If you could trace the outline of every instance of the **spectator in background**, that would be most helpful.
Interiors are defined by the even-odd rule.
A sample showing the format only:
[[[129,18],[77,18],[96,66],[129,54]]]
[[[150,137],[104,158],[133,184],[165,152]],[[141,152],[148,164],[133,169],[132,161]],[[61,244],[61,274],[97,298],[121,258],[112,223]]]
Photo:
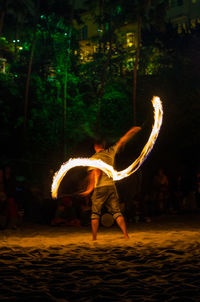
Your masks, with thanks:
[[[20,221],[20,217],[18,209],[18,206],[13,197],[9,197],[7,200],[6,213],[7,211],[7,227],[9,228],[16,229],[19,225]]]
[[[7,165],[6,167],[5,165],[4,172],[4,178],[5,192],[8,198],[10,198],[10,197],[14,199],[15,199],[16,195],[16,180],[15,176],[11,167]]]
[[[195,191],[196,205],[199,210],[200,208],[200,173],[199,171],[196,175],[195,187]]]
[[[2,168],[0,168],[0,192],[5,192],[5,188],[4,177],[4,172]]]
[[[19,225],[20,219],[20,217],[18,209],[18,205],[16,201],[16,179],[12,169],[11,166],[7,165],[4,169],[4,186],[6,197],[7,197],[6,202],[6,206],[5,210],[7,222],[6,220],[6,227],[15,229]]]
[[[124,181],[121,181],[121,184],[117,184],[120,189],[120,198],[122,202],[124,205],[124,213],[125,217],[128,222],[134,222],[140,220],[138,219],[139,215],[141,217],[141,211],[138,209],[141,209],[141,200],[142,180],[142,176],[141,171],[137,171],[137,172],[124,179]]]
[[[54,171],[51,167],[48,172],[48,174],[49,175],[45,176],[43,184],[43,197],[45,201],[45,199],[47,200],[51,199],[51,186],[53,181]]]
[[[55,217],[52,219],[51,224],[53,226],[65,225],[66,226],[80,226],[80,221],[77,217],[77,215],[74,207],[73,206],[71,198],[67,196],[62,196],[58,202],[57,208],[55,213]]]
[[[174,212],[176,213],[180,213],[182,206],[184,195],[183,181],[183,177],[181,173],[178,173],[178,174],[175,178],[173,182],[172,192],[173,208]]]
[[[158,214],[163,214],[167,212],[168,212],[169,208],[168,200],[169,194],[168,186],[169,186],[168,178],[165,174],[163,170],[163,169],[160,168],[157,173],[154,177],[153,182],[153,192],[154,190],[153,196],[155,203],[155,207],[157,211]]]
[[[1,191],[0,194],[0,229],[4,229],[6,228],[7,220],[7,198],[5,193]]]
[[[52,199],[51,194],[51,187],[53,179],[54,173],[54,171],[51,167],[48,172],[48,175],[45,175],[45,177],[43,183],[43,198],[42,202],[41,211],[42,223],[47,224],[51,224],[51,222],[54,217],[56,209],[56,202]]]
[[[89,196],[86,196],[82,201],[80,207],[80,217],[81,225],[86,226],[90,224],[91,210],[91,204]]]

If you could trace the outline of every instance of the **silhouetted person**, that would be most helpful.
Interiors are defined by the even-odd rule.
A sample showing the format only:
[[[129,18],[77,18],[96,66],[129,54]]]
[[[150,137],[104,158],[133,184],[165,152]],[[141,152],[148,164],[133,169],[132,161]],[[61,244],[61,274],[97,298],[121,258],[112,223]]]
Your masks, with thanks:
[[[16,195],[16,179],[12,170],[10,166],[6,166],[4,169],[4,178],[5,192],[8,198],[12,197],[13,198],[15,199]]]
[[[43,184],[43,199],[41,209],[42,222],[48,224],[50,224],[53,217],[54,217],[56,209],[56,204],[54,200],[52,199],[51,194],[51,187],[53,180],[54,171],[51,167],[48,172],[48,175],[46,175]]]
[[[2,168],[0,168],[0,192],[4,192],[5,194],[5,187],[4,176],[4,172]]]
[[[69,196],[64,196],[59,200],[55,214],[55,216],[52,220],[50,224],[56,226],[54,225],[60,226],[58,225],[75,226],[80,226],[80,220],[77,218],[76,211],[73,205],[72,200]]]
[[[197,208],[200,209],[200,172],[198,172],[196,176],[195,188],[195,192],[196,204]]]
[[[168,209],[168,186],[169,184],[168,179],[163,170],[164,169],[159,169],[157,173],[154,177],[153,181],[154,191],[154,199],[156,203],[156,208],[159,212],[160,214],[166,212]]]

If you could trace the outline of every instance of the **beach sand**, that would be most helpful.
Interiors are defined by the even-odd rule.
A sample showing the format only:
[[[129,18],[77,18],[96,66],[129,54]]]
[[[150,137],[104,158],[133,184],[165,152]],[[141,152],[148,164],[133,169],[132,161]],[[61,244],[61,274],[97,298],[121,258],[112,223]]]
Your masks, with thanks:
[[[90,227],[54,227],[42,225],[33,225],[29,224],[23,225],[18,230],[6,230],[0,231],[0,301],[134,301],[200,301],[200,215],[181,216],[157,217],[150,223],[142,223],[128,224],[128,229],[130,236],[129,240],[124,239],[120,230],[116,225],[109,228],[100,227],[97,241],[91,241],[91,234]]]

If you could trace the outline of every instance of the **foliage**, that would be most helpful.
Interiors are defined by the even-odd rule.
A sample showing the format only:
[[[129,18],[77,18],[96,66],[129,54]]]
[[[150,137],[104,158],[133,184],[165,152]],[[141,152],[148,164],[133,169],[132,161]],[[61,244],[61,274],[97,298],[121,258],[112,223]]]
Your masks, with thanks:
[[[92,139],[98,134],[103,136],[110,142],[114,142],[127,130],[132,126],[132,106],[133,66],[135,58],[135,48],[131,47],[127,49],[123,46],[125,41],[121,27],[127,22],[135,22],[138,13],[143,13],[143,22],[140,64],[138,72],[138,91],[137,118],[140,124],[147,121],[149,115],[152,122],[152,108],[150,102],[152,95],[158,94],[163,101],[164,109],[164,120],[160,138],[159,150],[168,157],[172,155],[186,158],[183,151],[191,154],[191,141],[197,151],[199,147],[199,82],[200,30],[198,25],[189,32],[178,35],[176,30],[169,25],[164,23],[165,1],[151,1],[151,6],[144,12],[145,1],[104,1],[103,14],[99,15],[95,9],[91,11],[103,31],[95,36],[92,41],[100,41],[103,45],[93,57],[93,61],[82,64],[79,58],[78,32],[73,28],[71,38],[69,37],[70,27],[69,17],[70,1],[52,1],[40,1],[40,18],[37,22],[36,43],[36,50],[34,54],[30,86],[28,116],[28,139],[26,149],[26,156],[44,160],[48,159],[48,154],[55,154],[62,148],[63,138],[67,140],[68,150],[70,154],[88,137]],[[24,114],[23,110],[25,89],[33,32],[33,23],[36,1],[22,1],[21,18],[17,19],[14,13],[14,6],[11,5],[7,13],[10,19],[6,19],[2,29],[6,38],[1,38],[0,53],[9,62],[6,74],[0,74],[0,82],[1,86],[0,97],[1,138],[6,146],[1,151],[5,153],[10,149],[14,150],[13,145],[20,150],[25,145],[22,138]],[[66,119],[67,127],[66,136],[63,137],[63,101],[66,76],[67,76],[67,110]],[[12,42],[17,35],[20,41],[20,49]],[[89,1],[88,5],[94,6],[100,1]],[[100,118],[98,133],[96,129],[97,116]],[[17,32],[14,21],[18,22]],[[152,125],[148,122],[148,132]],[[76,16],[80,18],[75,11]]]

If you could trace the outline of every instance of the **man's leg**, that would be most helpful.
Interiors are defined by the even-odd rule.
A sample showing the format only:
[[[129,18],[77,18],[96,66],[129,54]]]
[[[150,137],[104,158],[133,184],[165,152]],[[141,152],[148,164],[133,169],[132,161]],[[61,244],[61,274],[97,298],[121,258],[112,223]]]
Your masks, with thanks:
[[[128,239],[129,237],[127,233],[126,223],[125,222],[124,217],[120,215],[120,216],[117,217],[116,220],[117,223],[123,233],[125,238]]]
[[[97,233],[99,225],[99,219],[95,218],[96,219],[91,219],[91,223],[92,233],[93,240],[96,240],[97,238]]]
[[[105,193],[105,189],[101,187],[99,188],[95,188],[91,198],[92,202],[92,207],[91,222],[92,234],[93,240],[96,240],[97,238],[97,233],[99,226],[99,221],[101,213],[101,209],[105,201],[106,196]]]
[[[119,197],[115,186],[111,186],[113,187],[109,188],[109,192],[111,193],[109,197],[109,199],[107,205],[109,212],[113,214],[113,217],[116,221],[118,225],[123,233],[125,238],[128,239],[129,237],[127,233],[127,230],[125,221],[120,209],[119,202]]]

